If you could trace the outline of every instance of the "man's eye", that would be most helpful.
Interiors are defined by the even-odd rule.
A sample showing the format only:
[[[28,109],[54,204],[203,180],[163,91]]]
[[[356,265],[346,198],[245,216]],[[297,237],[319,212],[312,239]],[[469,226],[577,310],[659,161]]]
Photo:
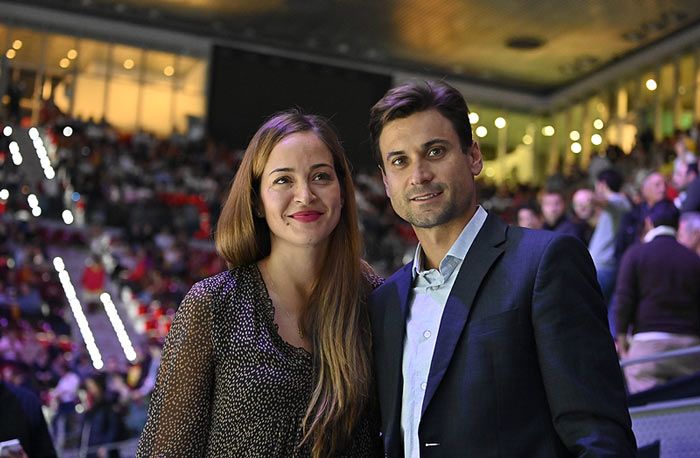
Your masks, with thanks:
[[[400,166],[405,164],[405,159],[402,157],[397,157],[393,159],[392,158],[391,164],[395,166]]]
[[[433,147],[428,150],[428,156],[433,157],[441,155],[443,152],[444,151],[442,147]]]

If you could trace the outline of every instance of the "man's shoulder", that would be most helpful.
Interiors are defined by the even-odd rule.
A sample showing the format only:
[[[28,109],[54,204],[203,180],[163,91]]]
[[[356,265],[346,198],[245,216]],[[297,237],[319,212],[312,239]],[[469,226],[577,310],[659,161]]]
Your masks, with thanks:
[[[411,261],[397,270],[372,292],[370,296],[371,298],[375,298],[384,295],[388,291],[392,290],[399,282],[406,280],[406,276],[410,276],[412,275],[411,271],[413,264]]]

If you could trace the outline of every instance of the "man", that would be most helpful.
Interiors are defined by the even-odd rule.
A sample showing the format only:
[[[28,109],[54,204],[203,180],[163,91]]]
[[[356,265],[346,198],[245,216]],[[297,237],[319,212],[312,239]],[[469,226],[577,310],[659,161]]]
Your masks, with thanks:
[[[420,242],[413,261],[398,271],[371,295],[369,303],[384,445],[388,457],[474,456],[481,457],[633,456],[635,449],[622,380],[593,266],[585,249],[577,240],[556,233],[509,227],[477,205],[474,178],[484,166],[479,146],[472,139],[466,102],[454,88],[441,82],[402,85],[389,91],[371,110],[370,132],[387,193],[397,214],[412,225]]]
[[[677,238],[678,242],[700,255],[700,212],[686,212],[681,214]]]
[[[700,257],[676,241],[675,236],[679,215],[678,211],[671,201],[663,200],[652,207],[645,221],[646,233],[643,244],[632,246],[622,258],[615,295],[617,346],[621,357],[637,358],[656,353],[700,345]],[[694,356],[631,365],[625,368],[629,392],[633,393],[651,388],[679,376],[692,374],[700,370],[700,357]],[[632,333],[632,338],[628,339],[628,332]]]
[[[517,216],[518,226],[531,229],[542,229],[543,224],[542,217],[541,213],[536,205],[532,204],[526,204],[519,207],[517,212]]]
[[[642,201],[639,205],[634,206],[629,212],[624,215],[620,223],[620,227],[616,239],[615,255],[617,260],[621,259],[625,251],[631,246],[638,243],[643,231],[645,219],[649,210],[657,203],[663,200],[666,195],[666,184],[663,175],[657,171],[651,171],[642,179],[640,190]]]
[[[697,159],[694,154],[687,152],[674,161],[674,170],[672,180],[678,191],[679,195],[674,202],[681,212],[694,211],[700,211],[700,181],[698,178],[698,164]]]
[[[17,448],[21,448],[26,455],[20,454],[16,456],[41,457],[55,457],[56,453],[41,408],[41,401],[36,395],[27,389],[0,381],[0,430],[0,443],[16,439],[21,443]]]
[[[631,204],[627,198],[621,191],[623,180],[622,176],[614,169],[602,170],[596,177],[595,192],[593,196],[595,205],[598,209],[598,214],[593,234],[589,243],[589,251],[596,269],[598,281],[601,287],[606,305],[608,306],[613,294],[618,264],[615,254],[615,237],[619,230],[622,217],[631,210]]]
[[[566,200],[562,191],[549,188],[545,188],[540,197],[540,203],[544,220],[543,229],[553,231],[562,234],[572,235],[586,244],[590,236],[590,228],[587,223],[578,219],[570,219],[566,214]]]

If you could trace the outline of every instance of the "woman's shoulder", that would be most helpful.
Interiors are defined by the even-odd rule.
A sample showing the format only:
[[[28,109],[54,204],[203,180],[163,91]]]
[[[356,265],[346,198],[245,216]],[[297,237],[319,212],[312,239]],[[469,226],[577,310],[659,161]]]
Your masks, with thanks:
[[[363,260],[362,263],[362,271],[363,277],[365,281],[369,288],[370,293],[375,289],[382,285],[385,280],[382,276],[378,275],[370,264]]]
[[[250,276],[250,266],[239,266],[202,279],[193,284],[187,296],[193,296],[207,300],[212,300],[218,297],[220,298],[236,290],[240,283]]]

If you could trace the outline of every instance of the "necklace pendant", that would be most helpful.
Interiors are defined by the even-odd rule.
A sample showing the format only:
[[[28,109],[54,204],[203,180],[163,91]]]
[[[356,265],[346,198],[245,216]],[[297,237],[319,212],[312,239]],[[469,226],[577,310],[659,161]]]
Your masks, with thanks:
[[[304,337],[304,333],[303,329],[299,326],[298,325],[298,329],[297,329],[299,337],[303,339]]]

